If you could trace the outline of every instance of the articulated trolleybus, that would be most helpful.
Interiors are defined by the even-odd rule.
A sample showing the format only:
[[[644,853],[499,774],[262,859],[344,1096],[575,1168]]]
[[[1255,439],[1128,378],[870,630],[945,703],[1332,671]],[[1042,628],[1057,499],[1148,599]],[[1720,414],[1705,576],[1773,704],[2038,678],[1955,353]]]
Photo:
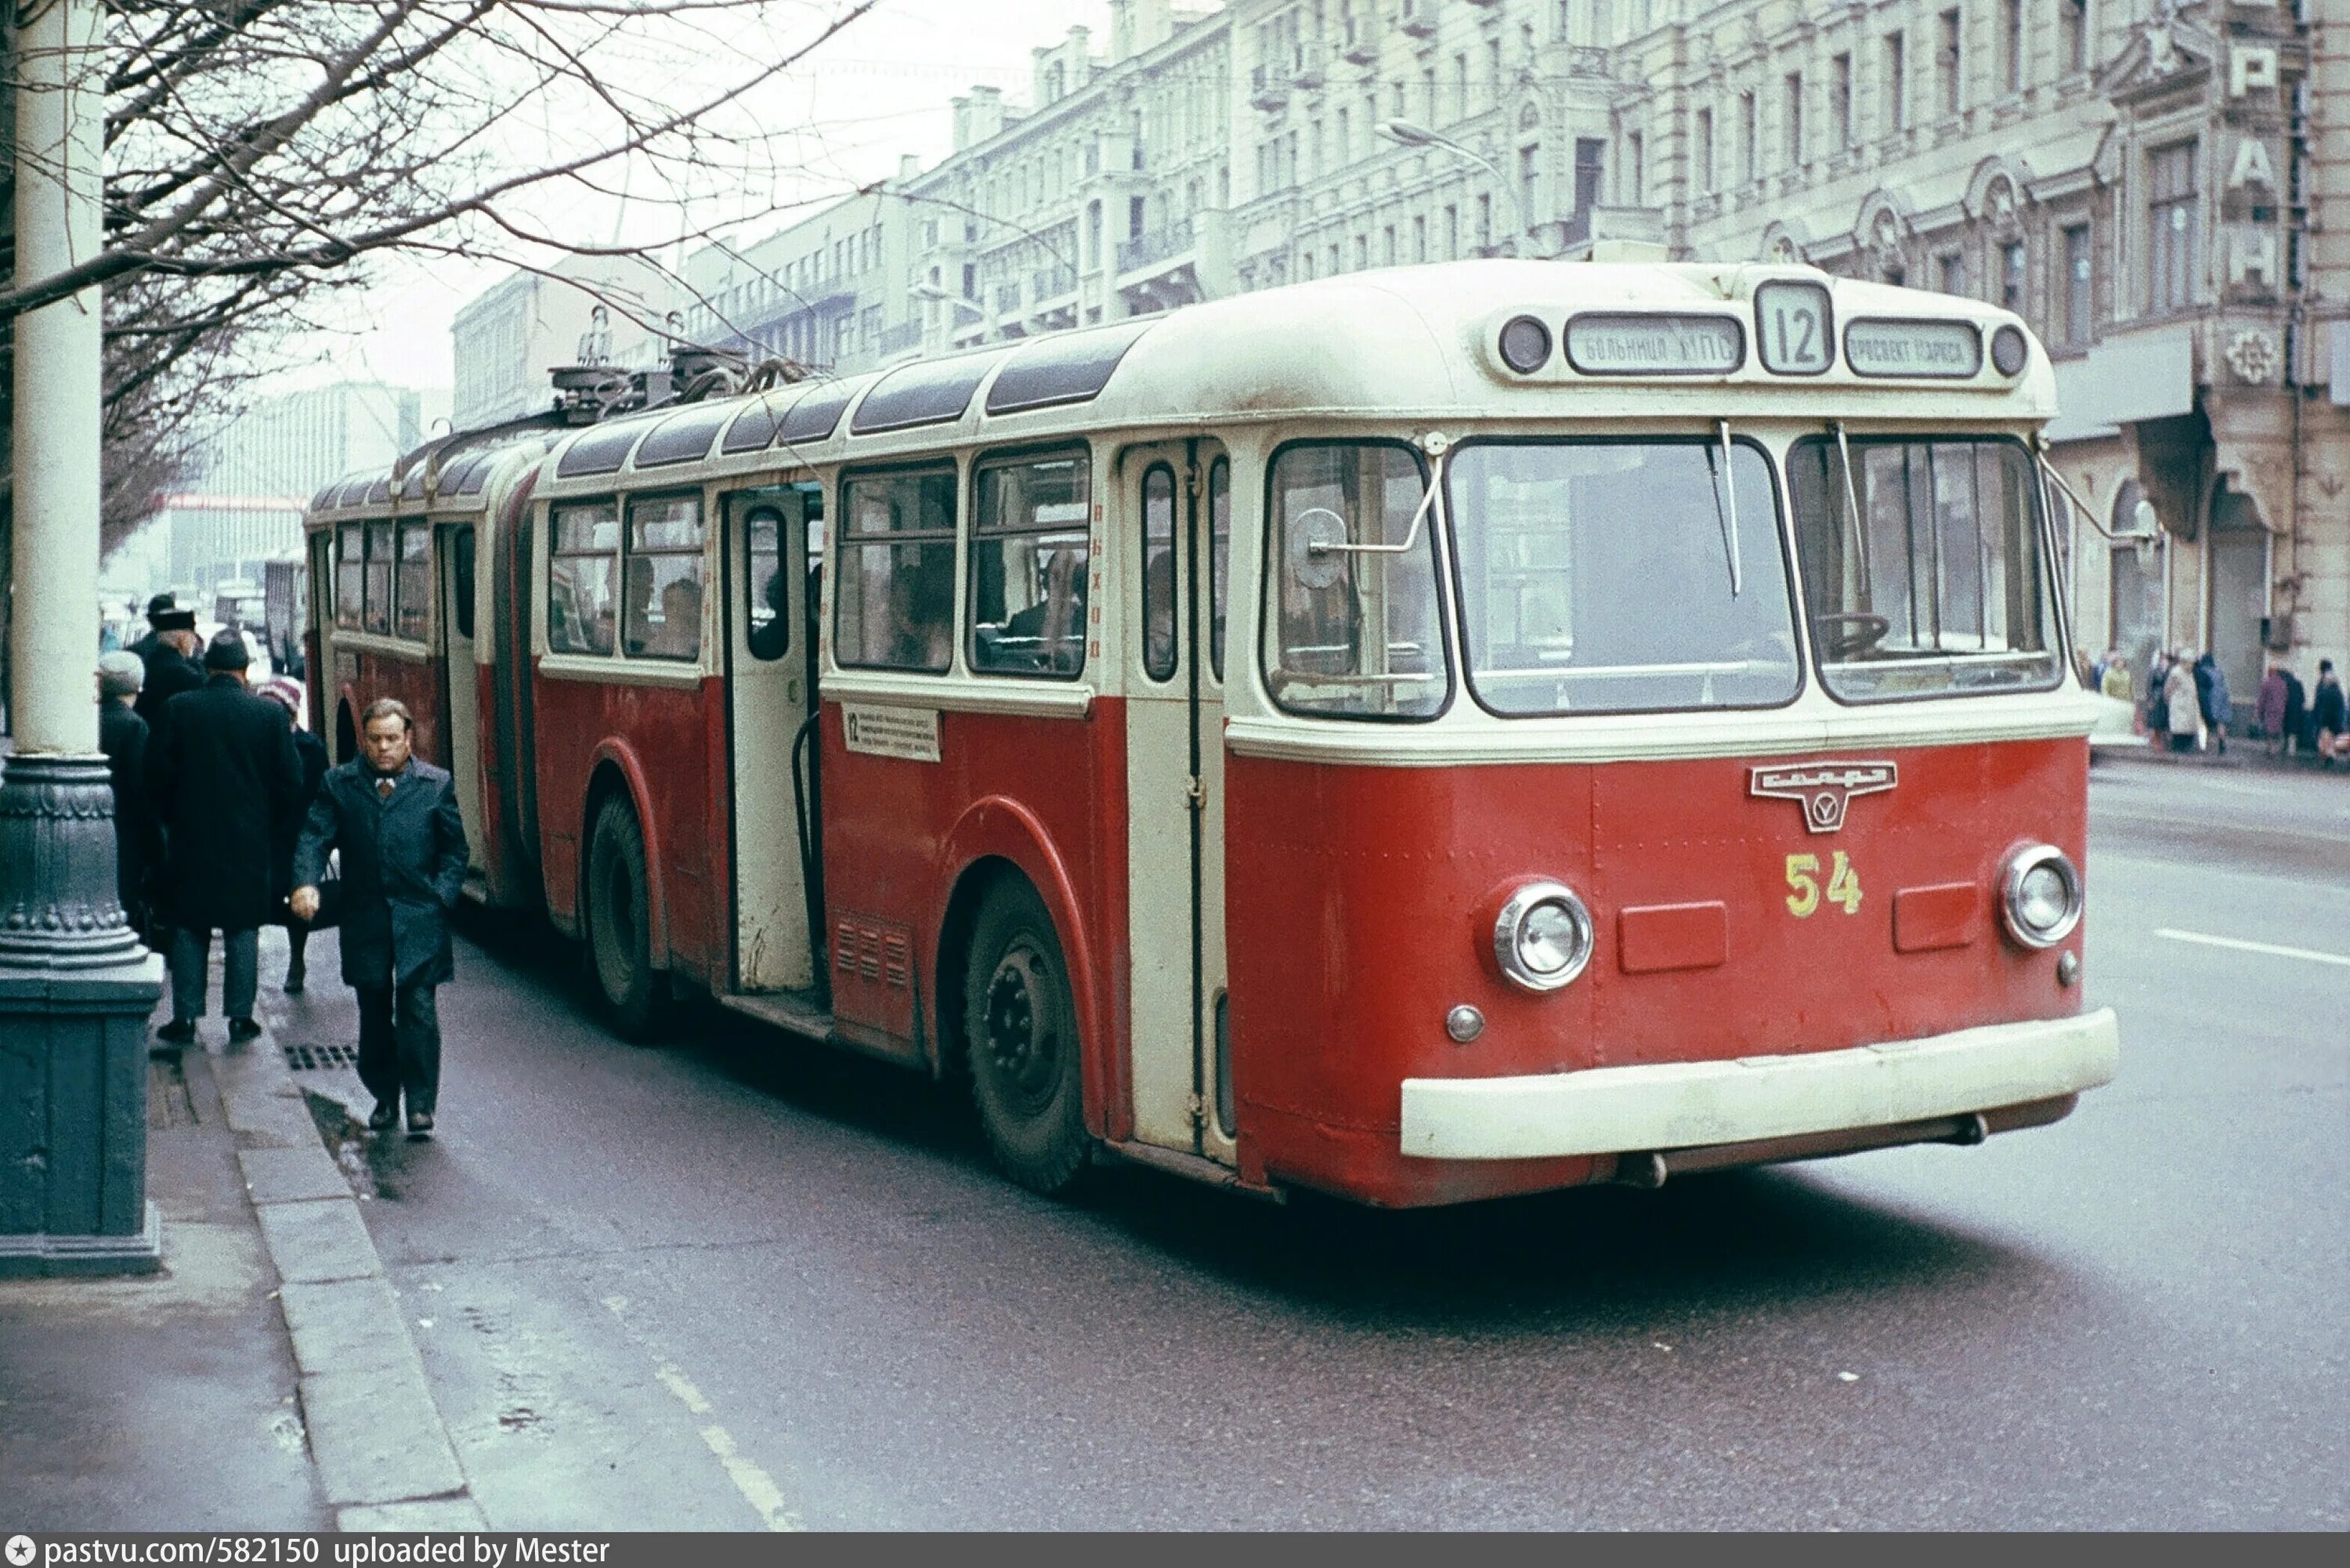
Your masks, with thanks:
[[[402,471],[330,490],[310,519],[322,727],[388,691],[420,711],[422,750],[459,774],[484,900],[535,908],[587,944],[595,981],[624,1033],[688,990],[802,1033],[969,1080],[991,1147],[1013,1178],[1049,1192],[1107,1153],[1259,1192],[1302,1186],[1381,1205],[1419,1205],[1985,1135],[2054,1122],[2116,1068],[2116,1020],[2081,1004],[2088,701],[2072,681],[2040,429],[2054,410],[2051,368],[2020,322],[1989,305],[1770,266],[1553,265],[1493,261],[1340,277],[843,379],[651,410],[566,434],[449,445]]]

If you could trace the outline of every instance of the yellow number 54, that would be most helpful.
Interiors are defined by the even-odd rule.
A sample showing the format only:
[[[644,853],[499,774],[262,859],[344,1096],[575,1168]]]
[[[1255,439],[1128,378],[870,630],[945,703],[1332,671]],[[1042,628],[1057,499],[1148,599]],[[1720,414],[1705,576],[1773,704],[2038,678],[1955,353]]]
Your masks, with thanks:
[[[1816,877],[1820,868],[1818,857],[1809,854],[1791,854],[1786,857],[1785,880],[1793,890],[1786,899],[1787,908],[1797,918],[1808,918],[1818,909],[1824,893]],[[1841,906],[1846,915],[1857,914],[1863,898],[1860,882],[1845,852],[1835,850],[1825,894],[1825,898]]]

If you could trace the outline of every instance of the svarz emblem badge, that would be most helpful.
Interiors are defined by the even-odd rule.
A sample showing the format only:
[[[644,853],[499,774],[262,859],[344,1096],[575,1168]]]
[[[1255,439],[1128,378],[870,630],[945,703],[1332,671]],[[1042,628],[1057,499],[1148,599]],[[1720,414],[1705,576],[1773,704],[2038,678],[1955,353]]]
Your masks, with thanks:
[[[1848,802],[1855,796],[1892,791],[1898,784],[1898,765],[1890,761],[1834,762],[1752,767],[1750,794],[1758,797],[1794,800],[1802,805],[1807,828],[1814,834],[1835,833],[1844,824]]]

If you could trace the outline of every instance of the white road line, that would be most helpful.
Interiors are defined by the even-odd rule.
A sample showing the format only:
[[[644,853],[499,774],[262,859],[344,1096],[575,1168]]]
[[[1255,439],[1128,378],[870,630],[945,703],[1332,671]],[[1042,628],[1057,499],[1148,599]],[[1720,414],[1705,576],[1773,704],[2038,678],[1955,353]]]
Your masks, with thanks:
[[[767,1472],[742,1454],[727,1429],[714,1422],[698,1425],[698,1433],[743,1499],[760,1515],[769,1532],[792,1532],[805,1529],[799,1517],[787,1507],[781,1489]],[[709,1400],[675,1364],[655,1357],[656,1376],[693,1417],[707,1417],[714,1408]],[[606,1297],[604,1303],[633,1341],[651,1355],[650,1348],[628,1321],[626,1297]]]
[[[2345,955],[2210,935],[2172,929],[2158,929],[2154,934],[2158,937],[2183,942],[2258,953],[2336,966],[2350,967],[2350,955]]]

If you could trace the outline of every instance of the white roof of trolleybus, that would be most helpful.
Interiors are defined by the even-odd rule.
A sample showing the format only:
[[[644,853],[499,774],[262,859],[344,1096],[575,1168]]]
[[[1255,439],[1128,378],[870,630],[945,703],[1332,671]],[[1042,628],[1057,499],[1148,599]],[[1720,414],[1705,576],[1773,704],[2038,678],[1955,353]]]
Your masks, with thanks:
[[[364,469],[321,488],[304,514],[306,530],[367,519],[452,520],[489,513],[546,452],[548,438],[541,433],[484,447],[463,450],[440,463],[437,475],[457,475],[463,488],[437,487],[427,493],[413,468],[396,483],[391,470]]]
[[[675,406],[579,431],[553,446],[539,491],[550,498],[739,473],[922,453],[974,441],[1025,441],[1093,430],[1186,430],[1291,421],[1467,421],[1608,418],[1924,421],[2027,428],[2054,414],[2054,374],[2044,353],[2015,315],[1981,301],[1836,277],[1805,266],[1683,264],[1627,265],[1489,260],[1380,270],[1260,291],[1154,317],[986,348],[955,358],[973,370],[962,413],[880,431],[858,430],[867,400],[910,370],[947,362],[920,360],[850,379],[847,405],[826,435],[727,452],[728,418],[702,462],[641,468],[618,456],[588,472],[563,473],[565,453],[580,440],[649,431],[683,411]],[[1502,326],[1530,315],[1563,343],[1570,317],[1587,315],[1719,317],[1737,323],[1742,348],[1734,370],[1586,373],[1574,369],[1563,347],[1534,373],[1512,371],[1497,353]],[[1980,335],[1979,369],[1966,377],[1860,375],[1841,352],[1844,327],[1856,320],[1967,324]],[[1829,289],[1839,350],[1826,370],[1808,376],[1771,371],[1755,350],[1755,288],[1779,279],[1818,284]],[[1094,395],[1005,412],[988,412],[995,380],[1024,356],[1097,334],[1131,339]],[[843,382],[806,382],[727,402],[752,417],[764,398],[778,413]],[[1989,350],[1993,332],[2012,325],[2030,348],[2020,374],[1999,374]]]

